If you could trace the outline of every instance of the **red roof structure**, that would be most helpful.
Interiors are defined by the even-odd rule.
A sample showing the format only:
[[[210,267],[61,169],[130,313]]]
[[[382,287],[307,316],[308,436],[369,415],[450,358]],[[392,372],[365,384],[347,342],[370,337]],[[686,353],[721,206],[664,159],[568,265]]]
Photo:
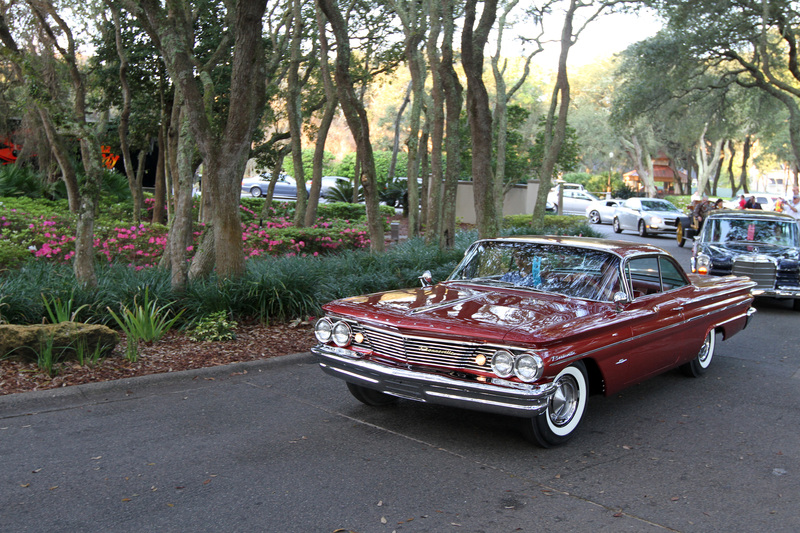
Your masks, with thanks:
[[[653,179],[657,186],[665,193],[674,193],[676,189],[675,184],[675,172],[670,165],[670,160],[665,154],[659,154],[659,157],[653,160]],[[626,185],[632,189],[637,191],[643,189],[637,170],[633,170],[622,175]],[[678,176],[683,186],[683,190],[686,190],[686,186],[688,182],[688,176],[686,172],[677,169]]]

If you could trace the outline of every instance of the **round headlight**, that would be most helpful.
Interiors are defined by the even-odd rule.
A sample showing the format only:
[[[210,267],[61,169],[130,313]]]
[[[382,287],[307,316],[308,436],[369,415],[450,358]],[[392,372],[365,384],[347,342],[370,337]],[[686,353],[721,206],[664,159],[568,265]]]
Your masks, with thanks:
[[[339,321],[333,326],[332,335],[333,340],[335,344],[341,347],[349,345],[351,341],[351,328],[347,323],[343,321]]]
[[[492,370],[497,376],[505,378],[512,375],[514,367],[514,357],[510,352],[503,350],[499,350],[493,354],[491,361]]]
[[[331,322],[328,318],[321,318],[316,322],[315,327],[315,336],[319,342],[324,343],[331,341],[333,326]]]
[[[710,256],[700,253],[702,254],[698,254],[696,265],[697,273],[702,274],[708,274],[709,271],[712,265],[712,262]]]
[[[514,367],[514,374],[521,380],[527,382],[532,382],[537,380],[541,376],[543,369],[543,361],[538,355],[524,354],[516,359]]]

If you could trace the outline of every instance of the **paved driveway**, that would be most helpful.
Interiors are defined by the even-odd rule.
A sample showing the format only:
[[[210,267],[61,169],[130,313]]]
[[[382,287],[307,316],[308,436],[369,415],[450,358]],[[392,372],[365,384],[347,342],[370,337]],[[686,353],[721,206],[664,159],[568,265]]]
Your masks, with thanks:
[[[310,354],[211,370],[0,397],[0,531],[195,531],[358,532],[639,531],[800,531],[800,382],[795,313],[780,306],[763,306],[750,329],[721,344],[709,374],[693,380],[671,372],[609,398],[591,397],[584,427],[567,446],[546,451],[530,446],[517,432],[517,420],[406,401],[386,409],[367,408],[352,399],[342,383],[321,373]]]

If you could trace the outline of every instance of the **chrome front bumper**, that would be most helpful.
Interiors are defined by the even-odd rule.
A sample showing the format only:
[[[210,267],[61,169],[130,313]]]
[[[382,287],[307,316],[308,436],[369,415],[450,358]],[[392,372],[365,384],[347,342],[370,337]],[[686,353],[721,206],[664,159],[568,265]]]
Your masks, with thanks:
[[[767,289],[755,288],[751,290],[751,294],[756,297],[768,297],[781,299],[786,298],[796,299],[800,298],[800,290],[782,289]]]
[[[549,399],[556,390],[553,383],[515,388],[458,379],[438,374],[393,367],[367,360],[349,357],[335,352],[336,348],[323,345],[319,345],[310,350],[321,359],[320,366],[325,372],[348,382],[398,397],[435,404],[451,406],[492,413],[521,417],[533,417],[546,409]]]

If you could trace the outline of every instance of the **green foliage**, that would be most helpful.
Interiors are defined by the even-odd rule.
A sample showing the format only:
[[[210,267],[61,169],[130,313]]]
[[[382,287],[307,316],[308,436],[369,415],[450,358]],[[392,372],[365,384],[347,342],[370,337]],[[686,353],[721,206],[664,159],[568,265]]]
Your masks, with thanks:
[[[503,235],[578,235],[586,237],[602,237],[602,235],[592,228],[588,223],[585,217],[580,216],[558,215],[546,215],[544,219],[543,225],[533,225],[531,215],[513,215],[504,217],[503,224]]]
[[[39,348],[37,351],[37,366],[48,374],[49,377],[55,377],[58,372],[57,365],[64,355],[64,350],[54,346],[54,337],[51,335],[44,338],[40,339]]]
[[[149,289],[145,288],[143,301],[140,305],[134,300],[133,310],[123,305],[118,316],[110,307],[106,308],[127,337],[128,346],[126,352],[126,357],[132,362],[138,361],[138,345],[139,341],[148,342],[157,341],[167,332],[171,329],[183,313],[183,309],[170,319],[171,310],[169,309],[170,303],[159,307],[157,298],[150,302]]]
[[[0,166],[0,197],[17,197],[40,198],[44,197],[48,194],[48,189],[45,178],[30,167],[13,164]]]
[[[336,186],[329,189],[327,193],[327,200],[338,203],[355,203],[353,199],[354,189],[354,184],[350,181],[338,180]],[[363,202],[365,197],[364,196],[363,188],[360,188],[358,192],[358,202]]]
[[[236,337],[234,330],[238,325],[236,321],[228,320],[226,311],[218,311],[200,318],[189,332],[188,336],[190,340],[198,342],[226,341],[235,339]]]
[[[692,201],[691,195],[676,196],[665,196],[665,199],[670,202],[674,205],[680,210],[685,211],[690,205]]]
[[[88,304],[84,304],[77,308],[73,312],[74,300],[74,288],[68,300],[64,301],[56,295],[49,297],[44,294],[41,295],[46,311],[51,323],[55,324],[63,322],[73,322],[77,321],[78,316],[81,311],[88,307]]]
[[[304,180],[310,180],[313,174],[313,158],[315,150],[313,148],[303,149],[302,153]],[[334,157],[333,153],[325,150],[323,157],[323,166],[322,175],[334,175],[335,166],[333,165]],[[289,175],[294,177],[298,175],[294,168],[294,163],[292,157],[285,157],[283,165],[283,171]],[[269,168],[270,172],[273,169]]]
[[[88,343],[86,338],[81,337],[76,342],[74,350],[75,354],[75,358],[81,366],[95,366],[103,356],[108,348],[102,346],[98,343],[93,351],[88,351]]]
[[[559,151],[553,171],[553,179],[563,173],[574,171],[577,167],[579,162],[580,147],[575,129],[567,125],[566,129],[565,138]],[[530,158],[533,168],[540,169],[544,158],[546,117],[542,116],[539,121],[540,131],[536,134],[533,146],[530,149]]]
[[[387,184],[389,175],[389,169],[391,165],[392,151],[373,151],[376,169],[376,178],[379,185],[383,186]],[[332,171],[325,174],[347,177],[352,180],[355,175],[356,167],[356,153],[348,153],[343,158],[341,162],[333,167]],[[408,174],[407,166],[408,162],[407,154],[401,151],[397,155],[397,159],[394,173],[395,177],[406,177]]]
[[[31,252],[27,249],[12,242],[7,240],[0,240],[0,267],[0,271],[8,269],[15,269],[20,268],[23,263],[31,258],[32,256]]]

